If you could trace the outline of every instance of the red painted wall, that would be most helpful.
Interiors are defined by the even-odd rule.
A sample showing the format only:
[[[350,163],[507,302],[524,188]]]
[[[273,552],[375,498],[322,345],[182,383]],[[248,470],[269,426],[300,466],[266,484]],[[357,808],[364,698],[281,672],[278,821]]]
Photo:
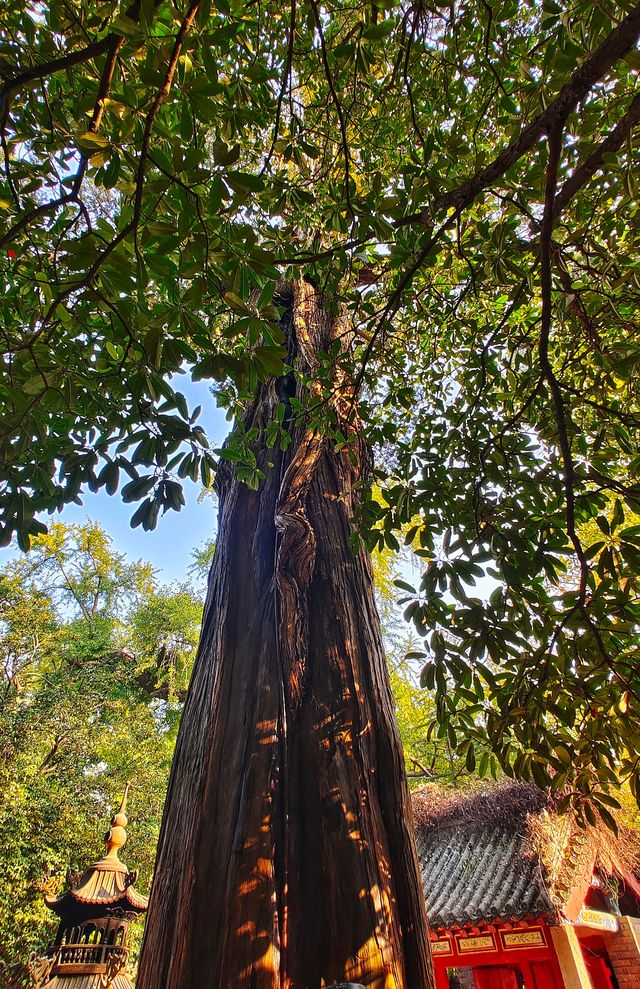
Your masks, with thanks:
[[[433,943],[437,989],[451,989],[446,969],[473,968],[474,989],[563,989],[563,981],[548,925],[541,921],[517,927],[485,927],[477,931],[449,931],[438,936],[438,940]]]

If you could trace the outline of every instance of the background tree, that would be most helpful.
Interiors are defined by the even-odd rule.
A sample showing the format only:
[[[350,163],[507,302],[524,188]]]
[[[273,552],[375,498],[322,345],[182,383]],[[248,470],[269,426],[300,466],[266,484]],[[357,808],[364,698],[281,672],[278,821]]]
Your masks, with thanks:
[[[198,637],[202,604],[194,590],[157,587],[149,564],[131,563],[114,550],[107,535],[96,525],[66,526],[56,522],[48,535],[36,538],[29,556],[6,564],[0,572],[0,830],[4,882],[0,899],[0,961],[23,962],[33,949],[47,945],[55,920],[43,902],[44,891],[60,890],[68,868],[81,869],[100,854],[100,838],[127,779],[134,785],[134,821],[126,853],[141,871],[141,883],[149,886],[163,801],[181,707],[177,700],[188,679]]]

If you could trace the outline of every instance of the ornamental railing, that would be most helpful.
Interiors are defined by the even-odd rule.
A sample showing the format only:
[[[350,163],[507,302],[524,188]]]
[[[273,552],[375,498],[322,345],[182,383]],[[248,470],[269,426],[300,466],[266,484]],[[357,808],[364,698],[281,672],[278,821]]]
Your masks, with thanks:
[[[87,973],[95,974],[109,972],[119,972],[126,964],[128,953],[128,949],[121,946],[111,945],[102,943],[94,944],[81,943],[60,945],[55,948],[52,956],[53,966],[52,974],[69,975]]]

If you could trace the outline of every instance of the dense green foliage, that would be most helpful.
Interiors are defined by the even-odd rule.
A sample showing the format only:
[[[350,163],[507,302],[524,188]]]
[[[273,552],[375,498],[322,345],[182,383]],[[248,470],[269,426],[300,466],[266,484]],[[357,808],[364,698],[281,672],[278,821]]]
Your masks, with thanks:
[[[364,542],[394,546],[408,521],[426,569],[418,588],[408,587],[407,613],[426,642],[423,682],[435,690],[441,734],[473,767],[490,744],[481,766],[568,789],[578,808],[608,816],[606,787],[627,776],[636,788],[640,685],[637,652],[640,533],[627,514],[639,509],[638,308],[637,136],[640,6],[629,2],[464,2],[281,2],[136,0],[129,7],[79,0],[17,5],[3,1],[2,9],[2,311],[4,351],[0,502],[5,541],[16,531],[23,547],[42,529],[42,513],[72,501],[83,487],[117,490],[137,506],[132,524],[154,527],[161,511],[182,505],[181,476],[209,478],[217,455],[231,459],[248,485],[260,485],[252,444],[289,442],[280,418],[265,426],[265,436],[235,434],[225,451],[213,453],[170,375],[183,371],[213,381],[231,414],[259,380],[279,373],[284,355],[273,297],[277,277],[308,276],[350,315],[354,334],[342,361],[358,387],[361,428],[376,448],[385,501],[366,501],[360,520]],[[323,403],[311,396],[297,411],[344,443]],[[594,518],[604,537],[586,547],[579,533]],[[335,355],[326,355],[325,394],[332,388]]]
[[[178,700],[190,673],[198,637],[202,605],[198,594],[189,587],[158,588],[149,565],[130,562],[114,551],[107,536],[97,526],[65,527],[56,523],[48,536],[38,537],[28,557],[6,564],[0,572],[0,870],[0,961],[25,961],[32,949],[44,946],[55,927],[55,918],[43,903],[44,890],[60,892],[68,868],[81,869],[102,854],[100,842],[127,779],[132,781],[130,841],[124,858],[140,869],[140,888],[149,889],[159,825],[181,706]]]
[[[398,726],[405,758],[405,765],[410,787],[415,788],[427,782],[443,781],[452,785],[468,785],[470,775],[465,762],[453,749],[447,736],[438,736],[435,705],[431,693],[424,690],[420,683],[422,662],[421,641],[415,631],[408,628],[397,602],[397,582],[420,571],[420,561],[407,546],[398,551],[384,547],[375,550],[372,554],[376,601],[379,614]],[[375,490],[375,495],[379,500],[379,491]]]

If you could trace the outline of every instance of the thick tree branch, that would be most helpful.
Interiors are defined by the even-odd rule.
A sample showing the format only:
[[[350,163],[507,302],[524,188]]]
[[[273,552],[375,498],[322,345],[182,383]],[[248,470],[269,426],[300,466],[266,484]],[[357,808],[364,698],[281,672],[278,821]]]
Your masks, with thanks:
[[[582,63],[549,106],[530,123],[518,138],[514,141],[488,166],[455,190],[445,194],[436,204],[436,210],[447,208],[465,208],[473,202],[477,195],[499,178],[546,134],[563,126],[570,114],[619,59],[625,56],[636,44],[640,35],[640,4],[637,4],[626,18],[611,33],[596,52]]]
[[[588,397],[580,390],[565,383],[563,386],[563,390],[579,398],[584,403],[597,410],[602,414],[616,419],[632,429],[640,429],[640,418],[631,413],[616,409]]]
[[[18,211],[20,211],[21,207],[18,191],[11,172],[11,163],[9,149],[7,143],[5,133],[0,133],[0,139],[3,155],[7,181],[11,194],[13,200]]]
[[[598,49],[579,66],[554,100],[498,156],[493,162],[456,188],[446,193],[436,201],[431,211],[425,210],[404,218],[398,222],[399,227],[416,223],[431,224],[433,215],[446,209],[463,210],[473,203],[477,196],[499,179],[547,133],[564,124],[570,114],[620,58],[624,57],[636,44],[640,35],[640,4],[636,4],[628,15],[611,33]]]
[[[334,255],[340,251],[347,251],[362,246],[367,243],[367,238],[354,238],[344,242],[338,242],[330,247],[314,253],[304,252],[296,253],[293,257],[277,258],[277,264],[281,265],[296,266],[311,264]]]
[[[36,219],[77,199],[77,193],[72,191],[40,205],[31,210],[9,229],[6,234],[0,237],[0,249],[13,241],[17,236]]]
[[[41,64],[18,70],[16,74],[6,79],[0,88],[0,101],[6,101],[19,90],[33,81],[45,79],[59,71],[65,70],[74,66],[91,60],[108,51],[116,40],[122,40],[120,35],[110,34],[105,37],[86,46]]]
[[[457,222],[463,211],[471,205],[479,194],[488,188],[541,139],[545,134],[562,133],[565,121],[579,103],[621,57],[632,49],[640,36],[640,4],[636,4],[628,16],[611,33],[596,52],[581,64],[559,94],[491,164],[471,178],[437,200],[432,211],[425,210],[397,221],[396,226],[400,227],[416,223],[431,224],[433,215],[445,209],[454,209],[452,213],[429,239],[402,276],[383,311],[364,354],[362,366],[356,380],[356,392],[362,381],[367,363],[381,328],[398,310],[404,293],[442,234]],[[563,187],[559,195],[557,210],[555,200],[548,208],[549,260],[552,246],[551,235],[554,219],[575,192],[602,163],[602,156],[608,150],[620,147],[624,138],[640,115],[640,95],[633,102],[625,115],[602,145]],[[561,148],[558,147],[553,183],[555,197]],[[541,244],[541,260],[546,250]],[[558,399],[562,405],[562,395],[558,390]],[[551,384],[549,377],[545,374],[546,380]],[[542,360],[545,350],[543,341]]]
[[[420,127],[417,115],[413,91],[409,74],[409,65],[415,34],[416,24],[419,14],[419,9],[414,11],[414,15],[411,22],[411,28],[409,37],[406,43],[406,48],[402,71],[403,71],[403,78],[410,108],[412,123],[415,131],[424,149],[425,141],[423,133]]]
[[[582,164],[577,167],[571,176],[563,185],[556,195],[553,211],[554,220],[558,218],[560,214],[581,187],[598,171],[604,167],[604,154],[617,152],[632,129],[640,120],[640,92],[633,100],[625,114],[598,147]]]
[[[167,683],[158,683],[153,669],[146,669],[135,675],[135,681],[138,687],[152,698],[157,698],[166,701],[173,700],[183,703],[186,698],[187,689],[182,689],[176,692],[171,689]]]
[[[55,758],[59,750],[60,745],[67,733],[63,733],[56,736],[50,749],[42,761],[38,769],[38,775],[44,775],[49,771],[50,765]]]
[[[96,100],[89,129],[92,133],[96,133],[100,125],[104,113],[105,101],[108,95],[112,82],[118,55],[125,39],[121,37],[116,37],[110,47],[101,78]]]

